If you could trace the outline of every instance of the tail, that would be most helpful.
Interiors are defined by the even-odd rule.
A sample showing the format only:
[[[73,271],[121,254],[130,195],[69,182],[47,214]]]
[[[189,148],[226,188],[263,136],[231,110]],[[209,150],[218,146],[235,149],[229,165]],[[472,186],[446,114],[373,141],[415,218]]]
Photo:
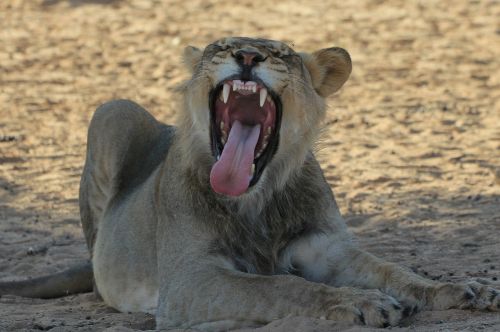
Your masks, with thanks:
[[[33,298],[51,298],[62,297],[71,294],[90,292],[93,290],[93,277],[92,264],[88,262],[83,264],[72,267],[66,270],[52,275],[44,276],[22,281],[0,282],[0,296],[9,294]]]

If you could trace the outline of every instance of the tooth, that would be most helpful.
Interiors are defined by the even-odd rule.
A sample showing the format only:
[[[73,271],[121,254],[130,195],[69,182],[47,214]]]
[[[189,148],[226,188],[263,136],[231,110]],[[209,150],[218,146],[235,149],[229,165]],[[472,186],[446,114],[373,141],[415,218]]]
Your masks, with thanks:
[[[266,98],[269,103],[272,103],[272,100],[270,96],[266,96],[268,97]]]
[[[262,151],[259,151],[256,156],[255,159],[259,158],[261,155]]]
[[[264,104],[267,96],[267,89],[265,88],[261,88],[260,93],[260,107],[263,107]]]
[[[264,142],[261,149],[264,150],[267,146],[268,142],[266,141],[264,141]]]
[[[256,93],[257,87],[258,86],[254,85],[252,87],[252,92],[255,93]]]
[[[233,91],[236,91],[241,89],[242,83],[240,80],[233,80]]]
[[[221,137],[221,142],[223,146],[224,146],[226,142],[224,137]]]
[[[224,123],[225,122],[221,121],[220,126],[221,131],[224,131]]]
[[[217,155],[217,160],[221,159],[220,158],[220,154]]]
[[[267,131],[267,135],[270,135],[272,131],[270,126],[269,128],[268,126]]]
[[[223,99],[224,103],[227,103],[230,91],[230,85],[226,83],[225,83],[223,87]]]
[[[250,175],[252,175],[253,177],[255,170],[255,163],[253,163],[252,166]]]

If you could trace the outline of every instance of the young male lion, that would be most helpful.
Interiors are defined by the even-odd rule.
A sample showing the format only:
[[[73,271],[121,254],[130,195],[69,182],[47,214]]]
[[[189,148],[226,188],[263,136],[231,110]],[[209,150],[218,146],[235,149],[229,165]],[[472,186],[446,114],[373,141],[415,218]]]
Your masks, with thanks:
[[[474,308],[499,311],[500,294],[495,290],[479,283],[455,284],[427,280],[397,265],[383,261],[358,248],[347,230],[331,191],[311,150],[319,126],[325,115],[325,98],[339,89],[351,73],[351,61],[347,52],[340,48],[323,49],[310,54],[296,52],[282,42],[245,38],[226,38],[210,44],[202,51],[193,47],[186,48],[185,61],[193,77],[183,85],[184,106],[178,128],[161,124],[136,103],[123,100],[108,102],[97,109],[89,129],[87,157],[81,183],[80,200],[82,223],[91,254],[96,288],[106,303],[120,311],[142,311],[156,314],[157,328],[194,328],[209,331],[260,325],[288,315],[298,315],[377,326],[397,325],[402,318],[420,309]]]

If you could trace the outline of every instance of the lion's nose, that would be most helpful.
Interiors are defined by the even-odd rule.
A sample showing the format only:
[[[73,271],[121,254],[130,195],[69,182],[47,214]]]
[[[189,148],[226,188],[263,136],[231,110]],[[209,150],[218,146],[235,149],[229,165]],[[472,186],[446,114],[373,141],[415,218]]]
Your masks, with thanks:
[[[265,60],[264,56],[257,52],[241,50],[239,50],[234,54],[234,58],[235,56],[237,62],[241,65],[248,66],[254,66],[259,62],[261,62]]]

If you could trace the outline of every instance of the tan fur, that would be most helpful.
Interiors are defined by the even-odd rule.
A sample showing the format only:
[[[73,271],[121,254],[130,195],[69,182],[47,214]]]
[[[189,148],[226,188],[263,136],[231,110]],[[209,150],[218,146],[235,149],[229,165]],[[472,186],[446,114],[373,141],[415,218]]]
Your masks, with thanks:
[[[281,42],[244,38],[226,38],[208,46],[202,51],[191,47],[186,49],[185,62],[194,75],[182,88],[184,108],[181,112],[178,127],[167,126],[158,122],[136,103],[122,100],[106,103],[97,110],[89,129],[87,157],[81,184],[80,201],[83,226],[92,255],[96,285],[105,302],[121,311],[144,311],[156,314],[157,328],[194,328],[210,331],[261,325],[291,314],[378,326],[396,325],[404,316],[421,309],[470,308],[498,310],[500,296],[495,290],[479,284],[446,284],[425,279],[397,265],[383,261],[359,249],[346,228],[332,194],[311,149],[326,111],[325,98],[339,89],[347,79],[351,70],[351,62],[346,50],[331,48],[308,54],[298,54]],[[210,149],[208,94],[216,84],[239,71],[232,54],[239,50],[257,51],[268,58],[254,67],[254,73],[282,97],[283,113],[279,148],[257,184],[239,198],[224,197],[213,192],[208,181],[210,169],[215,161]]]

